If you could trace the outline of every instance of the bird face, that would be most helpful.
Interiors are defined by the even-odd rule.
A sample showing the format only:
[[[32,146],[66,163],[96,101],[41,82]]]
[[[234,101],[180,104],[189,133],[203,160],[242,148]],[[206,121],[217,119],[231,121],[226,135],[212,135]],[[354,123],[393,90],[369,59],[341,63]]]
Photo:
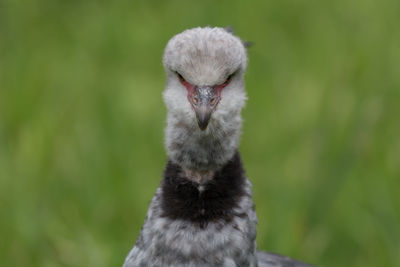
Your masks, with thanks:
[[[247,57],[245,49],[240,39],[225,30],[221,28],[195,28],[184,32],[173,37],[169,42],[165,50],[163,61],[168,76],[167,85],[164,95],[165,102],[169,111],[187,120],[195,119],[200,130],[205,131],[209,123],[216,112],[227,113],[233,111],[240,110],[243,105],[245,98],[243,83],[243,75],[246,67]]]
[[[198,125],[203,132],[207,127],[212,114],[216,109],[221,99],[221,92],[230,82],[233,75],[229,75],[223,83],[211,86],[202,86],[194,85],[185,80],[183,76],[177,72],[177,75],[181,84],[186,88],[187,92],[187,99],[195,113]]]

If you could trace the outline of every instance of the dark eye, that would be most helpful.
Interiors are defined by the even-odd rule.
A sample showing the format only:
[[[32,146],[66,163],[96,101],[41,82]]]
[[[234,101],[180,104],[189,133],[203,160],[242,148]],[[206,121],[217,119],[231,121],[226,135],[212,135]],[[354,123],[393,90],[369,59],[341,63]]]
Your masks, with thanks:
[[[229,84],[234,74],[229,75],[228,77],[222,85],[225,86]]]
[[[230,74],[224,83],[224,84],[228,84],[231,80],[233,75],[232,73],[231,76]]]
[[[185,82],[185,80],[181,74],[177,72],[176,73],[178,77],[181,82]]]
[[[234,73],[230,75],[229,75],[225,81],[223,83],[216,86],[217,88],[222,89],[226,87],[230,82],[234,74]]]

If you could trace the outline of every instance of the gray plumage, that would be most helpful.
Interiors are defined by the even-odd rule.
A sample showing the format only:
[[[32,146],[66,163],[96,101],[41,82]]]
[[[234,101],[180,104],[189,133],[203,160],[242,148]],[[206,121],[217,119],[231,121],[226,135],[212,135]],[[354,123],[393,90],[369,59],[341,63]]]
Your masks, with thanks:
[[[258,262],[258,267],[312,267],[311,265],[300,262],[296,260],[294,260],[288,257],[273,253],[265,252],[257,252]]]
[[[173,37],[168,43],[164,53],[163,61],[167,76],[167,83],[163,95],[168,111],[165,144],[169,160],[164,174],[164,178],[151,203],[142,229],[135,245],[125,260],[124,267],[143,266],[225,266],[303,267],[310,266],[279,255],[257,251],[255,242],[257,220],[252,196],[251,185],[244,172],[239,155],[237,152],[241,130],[241,112],[246,100],[246,94],[244,86],[244,75],[247,64],[246,49],[241,40],[225,29],[205,27],[187,30]]]

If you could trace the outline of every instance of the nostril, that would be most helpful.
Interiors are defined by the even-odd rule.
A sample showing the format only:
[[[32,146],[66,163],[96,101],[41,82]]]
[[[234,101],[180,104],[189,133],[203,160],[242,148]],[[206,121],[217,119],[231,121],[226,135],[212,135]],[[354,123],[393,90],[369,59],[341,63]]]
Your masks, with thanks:
[[[217,97],[213,97],[210,102],[211,105],[214,105],[216,103],[217,99]]]
[[[198,103],[198,97],[196,96],[194,97],[193,98],[193,102],[196,106]]]

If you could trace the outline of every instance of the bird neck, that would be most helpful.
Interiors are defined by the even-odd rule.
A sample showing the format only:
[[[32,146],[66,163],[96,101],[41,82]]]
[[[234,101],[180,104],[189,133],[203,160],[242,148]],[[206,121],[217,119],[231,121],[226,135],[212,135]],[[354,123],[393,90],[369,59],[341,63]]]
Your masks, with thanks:
[[[166,138],[165,142],[168,156],[171,161],[186,170],[189,177],[196,179],[207,179],[211,174],[220,169],[233,157],[238,148],[241,129],[241,117],[240,112],[221,113],[215,112],[206,130],[203,131],[199,129],[195,118],[180,116],[180,114],[173,114],[169,113],[167,119]]]

